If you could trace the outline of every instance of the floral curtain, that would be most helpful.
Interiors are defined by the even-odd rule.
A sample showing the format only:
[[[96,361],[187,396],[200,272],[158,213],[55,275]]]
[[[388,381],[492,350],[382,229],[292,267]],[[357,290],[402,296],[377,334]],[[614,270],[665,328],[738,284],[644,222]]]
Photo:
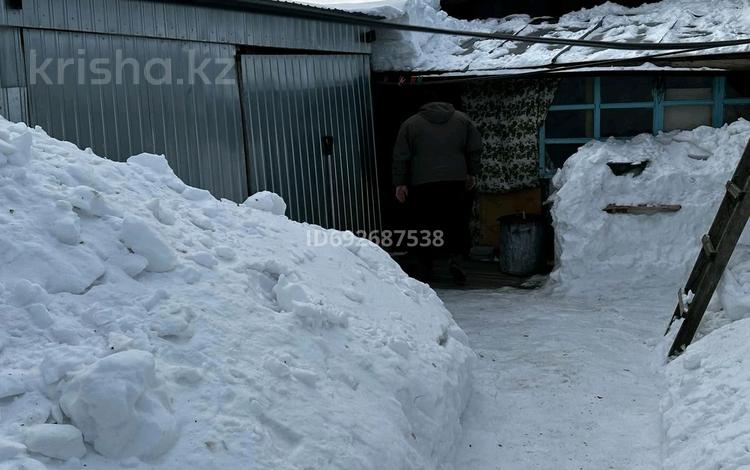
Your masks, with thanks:
[[[539,183],[538,170],[539,155],[538,132],[546,117],[547,111],[553,100],[558,80],[554,79],[510,79],[499,81],[479,80],[464,87],[462,99],[467,114],[476,124],[484,139],[484,147],[482,161],[482,168],[478,181],[478,192],[483,193],[500,193],[536,187]]]

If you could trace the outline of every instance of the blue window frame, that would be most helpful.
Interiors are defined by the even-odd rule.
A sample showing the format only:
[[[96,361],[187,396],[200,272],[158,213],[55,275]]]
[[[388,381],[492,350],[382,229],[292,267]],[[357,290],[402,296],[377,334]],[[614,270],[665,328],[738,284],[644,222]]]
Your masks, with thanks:
[[[548,120],[539,130],[539,169],[541,177],[550,177],[578,147],[592,140],[602,140],[610,137],[627,138],[645,132],[657,133],[677,129],[689,129],[702,125],[723,126],[726,117],[734,119],[740,116],[750,118],[750,91],[733,86],[727,89],[727,76],[684,75],[664,77],[652,76],[602,77],[589,77],[566,79],[578,81],[585,80],[587,90],[575,92],[583,98],[557,97],[549,109]],[[564,93],[577,88],[572,86],[561,86],[557,93]]]

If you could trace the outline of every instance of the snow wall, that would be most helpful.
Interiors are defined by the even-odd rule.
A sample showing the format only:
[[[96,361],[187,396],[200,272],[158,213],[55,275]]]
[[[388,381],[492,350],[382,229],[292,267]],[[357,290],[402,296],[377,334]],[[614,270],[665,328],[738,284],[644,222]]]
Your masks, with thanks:
[[[470,367],[474,357],[465,337],[431,288],[406,276],[387,254],[371,243],[360,239],[341,245],[310,246],[311,234],[342,235],[284,218],[284,201],[270,193],[259,193],[240,206],[180,182],[162,156],[141,154],[119,164],[26,127],[0,120],[0,468],[117,468],[370,469],[442,469],[450,461],[470,387]]]
[[[569,159],[553,181],[557,191],[552,197],[559,266],[552,275],[552,285],[571,292],[600,291],[636,292],[640,287],[663,286],[665,295],[676,297],[677,289],[683,286],[700,248],[700,237],[707,232],[741,154],[750,138],[750,123],[742,120],[719,129],[702,127],[692,131],[640,136],[628,141],[592,142]],[[750,370],[746,363],[750,353],[750,239],[746,229],[709,307],[696,340],[681,356],[666,365],[667,390],[663,404],[663,453],[665,470],[741,469],[750,466],[747,443],[750,438]],[[648,215],[610,215],[601,210],[610,203],[624,204],[647,203],[681,204],[679,212]],[[638,162],[650,159],[650,165],[638,176],[615,176],[606,164],[610,162]],[[679,321],[657,351],[664,362],[667,348],[679,326]]]
[[[675,299],[678,286],[684,284],[697,256],[702,235],[707,232],[724,195],[726,182],[730,179],[750,136],[750,123],[742,120],[719,129],[705,127],[655,136],[643,135],[627,141],[612,140],[588,143],[568,160],[553,180],[554,193],[551,197],[557,260],[557,265],[551,279],[564,288],[579,290],[603,287],[626,289],[652,285],[674,287]],[[648,215],[610,214],[602,210],[610,204],[632,205],[637,204],[681,205],[681,210],[672,213],[664,212]],[[608,162],[638,162],[650,162],[640,175],[629,174],[617,176],[609,169]]]

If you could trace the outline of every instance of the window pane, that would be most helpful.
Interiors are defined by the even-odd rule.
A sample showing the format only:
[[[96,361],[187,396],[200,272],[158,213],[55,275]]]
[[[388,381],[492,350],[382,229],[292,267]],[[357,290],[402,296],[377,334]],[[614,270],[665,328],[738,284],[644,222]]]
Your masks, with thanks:
[[[590,104],[594,102],[593,95],[593,78],[589,77],[581,77],[579,78],[565,78],[560,80],[553,104],[553,105],[570,104]]]
[[[725,123],[732,123],[741,118],[748,120],[750,120],[750,105],[737,105],[735,106],[725,106],[724,119]]]
[[[726,76],[726,98],[743,98],[750,97],[750,76],[744,74],[740,75],[736,74]]]
[[[712,119],[712,110],[710,106],[671,106],[664,109],[664,131],[681,130],[688,130],[696,128],[703,125],[711,125]]]
[[[550,111],[547,116],[545,127],[545,136],[552,138],[576,138],[593,137],[593,111],[589,110],[583,110],[579,111]]]
[[[546,166],[548,167],[561,168],[566,160],[571,156],[577,152],[582,145],[574,144],[548,144],[546,147]]]
[[[666,91],[665,96],[666,100],[683,100],[706,99],[711,99],[712,95],[713,77],[708,77],[665,77],[665,85]]]
[[[603,103],[637,102],[652,101],[653,97],[652,91],[654,87],[655,78],[649,77],[635,77],[625,76],[623,77],[603,77],[601,80],[601,95]]]
[[[650,107],[645,109],[609,109],[601,111],[601,133],[602,137],[630,137],[647,132],[652,132],[653,124],[653,112]]]

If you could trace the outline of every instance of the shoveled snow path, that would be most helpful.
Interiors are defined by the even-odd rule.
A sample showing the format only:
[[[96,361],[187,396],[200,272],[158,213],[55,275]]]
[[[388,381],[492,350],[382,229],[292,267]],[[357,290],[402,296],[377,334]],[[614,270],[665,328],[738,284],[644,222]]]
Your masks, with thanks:
[[[479,355],[474,374],[474,391],[463,419],[465,438],[458,451],[456,469],[546,470],[589,469],[648,470],[661,468],[660,444],[661,430],[659,404],[666,386],[658,365],[660,355],[654,351],[673,306],[673,299],[662,290],[636,293],[616,299],[570,297],[543,291],[502,290],[498,291],[442,291],[440,295],[458,323],[468,335],[472,346]]]

